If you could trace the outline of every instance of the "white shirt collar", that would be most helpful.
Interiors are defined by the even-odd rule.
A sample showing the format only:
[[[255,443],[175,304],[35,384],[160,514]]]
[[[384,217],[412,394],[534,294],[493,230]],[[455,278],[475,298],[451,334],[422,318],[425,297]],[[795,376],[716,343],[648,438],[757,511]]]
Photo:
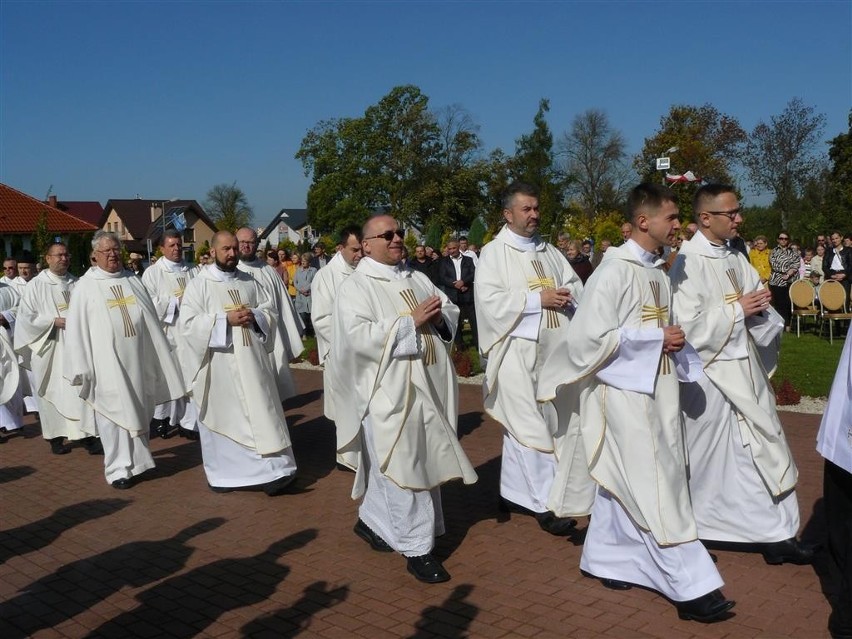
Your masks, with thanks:
[[[540,238],[536,235],[529,237],[522,236],[513,232],[507,224],[504,228],[506,233],[506,240],[511,244],[520,250],[529,251],[536,249],[540,242]]]
[[[367,260],[370,266],[374,268],[390,279],[401,279],[410,276],[410,271],[406,268],[398,264],[392,266],[381,263],[366,255],[362,260]]]
[[[237,270],[231,271],[223,271],[219,266],[214,263],[208,266],[208,271],[213,277],[219,281],[224,282],[232,280],[236,278],[237,274]]]
[[[647,251],[631,238],[626,241],[625,245],[636,258],[645,266],[649,268],[655,268],[662,265],[665,262],[655,253]]]

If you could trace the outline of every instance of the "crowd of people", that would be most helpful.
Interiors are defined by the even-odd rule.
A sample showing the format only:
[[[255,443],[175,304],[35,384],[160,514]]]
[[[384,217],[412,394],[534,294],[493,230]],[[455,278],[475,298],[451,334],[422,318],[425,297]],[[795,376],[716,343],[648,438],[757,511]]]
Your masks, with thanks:
[[[797,470],[778,417],[769,378],[785,321],[780,289],[796,278],[831,278],[850,285],[852,252],[837,232],[800,257],[784,232],[771,252],[764,237],[745,243],[738,234],[743,212],[732,186],[707,184],[694,195],[694,218],[682,231],[675,195],[663,185],[640,184],[629,193],[621,245],[577,241],[562,233],[554,247],[539,235],[539,195],[535,186],[515,181],[502,195],[503,228],[479,251],[464,238],[450,239],[439,252],[421,244],[407,257],[399,222],[387,214],[341,231],[333,257],[319,244],[313,252],[258,251],[258,234],[251,228],[217,232],[200,267],[184,262],[181,233],[165,231],[157,260],[146,268],[126,268],[118,235],[99,230],[92,241],[92,266],[80,279],[68,274],[69,250],[60,241],[49,246],[39,275],[32,264],[4,262],[5,281],[0,284],[0,424],[7,432],[21,427],[27,397],[54,454],[67,454],[76,439],[92,454],[103,454],[106,481],[117,489],[130,489],[154,463],[148,438],[173,432],[200,442],[206,482],[215,493],[254,489],[272,496],[287,493],[299,469],[281,403],[297,393],[288,363],[303,350],[302,336],[315,334],[324,383],[324,413],[337,427],[337,464],[354,471],[352,497],[361,501],[353,531],[376,552],[397,552],[414,578],[426,583],[446,582],[451,576],[431,551],[445,527],[439,487],[450,480],[478,481],[457,435],[458,397],[452,353],[467,332],[484,360],[483,408],[503,429],[499,508],[534,520],[543,532],[583,543],[582,573],[614,591],[644,586],[671,601],[681,619],[709,622],[725,619],[735,604],[722,594],[723,580],[708,549],[758,552],[768,564],[810,564],[816,549],[798,540]]]

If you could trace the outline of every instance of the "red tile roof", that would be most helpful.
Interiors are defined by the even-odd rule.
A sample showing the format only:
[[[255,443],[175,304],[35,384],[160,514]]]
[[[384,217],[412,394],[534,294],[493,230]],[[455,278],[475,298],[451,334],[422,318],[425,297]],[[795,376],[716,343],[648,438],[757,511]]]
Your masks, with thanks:
[[[56,208],[77,218],[95,225],[101,227],[103,223],[104,209],[100,203],[95,201],[60,201],[56,203]]]
[[[99,228],[94,224],[84,221],[4,184],[0,183],[0,234],[26,234],[35,232],[41,212],[47,212],[47,227],[50,232],[61,233],[74,232],[78,233],[93,232]]]

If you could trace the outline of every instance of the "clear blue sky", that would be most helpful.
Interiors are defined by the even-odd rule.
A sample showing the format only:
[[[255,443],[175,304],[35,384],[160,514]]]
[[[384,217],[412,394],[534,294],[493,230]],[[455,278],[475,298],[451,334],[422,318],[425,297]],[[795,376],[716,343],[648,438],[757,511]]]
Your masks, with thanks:
[[[392,1],[378,2],[16,2],[0,0],[0,181],[40,198],[51,184],[59,199],[106,201],[110,198],[193,198],[203,202],[211,185],[236,181],[255,209],[255,224],[263,225],[282,207],[303,207],[309,182],[294,156],[306,131],[324,118],[360,115],[397,84],[417,84],[436,108],[458,102],[474,115],[487,151],[499,146],[511,154],[516,137],[530,130],[540,97],[550,98],[549,125],[558,137],[576,114],[593,107],[604,109],[627,138],[631,154],[637,152],[672,104],[711,104],[736,117],[747,130],[781,110],[796,95],[827,116],[826,140],[846,130],[852,98],[852,1],[793,2],[437,2]]]

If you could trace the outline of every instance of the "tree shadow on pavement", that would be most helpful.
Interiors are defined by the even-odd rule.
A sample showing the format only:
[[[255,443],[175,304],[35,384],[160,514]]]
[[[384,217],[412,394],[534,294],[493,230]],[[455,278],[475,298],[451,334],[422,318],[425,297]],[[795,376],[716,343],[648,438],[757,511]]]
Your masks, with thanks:
[[[211,518],[183,529],[170,538],[154,541],[140,541],[128,543],[91,557],[73,562],[42,578],[25,588],[15,597],[0,604],[0,635],[6,639],[31,636],[37,631],[56,626],[90,608],[128,586],[136,588],[161,580],[182,569],[194,551],[187,543],[195,536],[214,530],[226,522],[221,518]],[[133,636],[133,632],[125,630],[120,633],[122,637]]]
[[[460,440],[464,437],[470,434],[478,428],[484,423],[484,414],[479,411],[474,411],[459,415],[457,428],[458,436]]]
[[[35,473],[36,469],[30,466],[11,466],[13,467],[0,468],[0,484],[12,482]]]
[[[21,555],[47,547],[66,531],[85,522],[113,514],[129,505],[132,501],[123,499],[96,499],[56,509],[51,515],[18,527],[0,532],[0,565],[12,557]]]
[[[464,485],[460,480],[445,484],[442,488],[442,503],[447,532],[436,541],[436,554],[443,558],[449,557],[461,544],[469,531],[476,523],[497,517],[498,513],[497,506],[499,494],[499,476],[502,457],[498,456],[476,467],[478,482],[472,485]]]
[[[156,467],[140,476],[140,481],[147,481],[170,477],[199,466],[203,464],[200,442],[191,440],[179,444],[157,450],[151,450],[156,463]]]
[[[119,615],[89,633],[88,638],[114,637],[124,639],[130,636],[156,637],[167,633],[170,638],[184,639],[200,635],[225,612],[261,603],[274,594],[279,584],[290,572],[290,568],[277,562],[289,550],[301,548],[317,537],[317,529],[306,529],[275,542],[259,553],[251,557],[221,559],[157,583],[137,596],[140,605]]]
[[[292,638],[305,631],[309,630],[312,617],[323,610],[330,608],[346,599],[349,593],[349,586],[343,586],[329,591],[326,581],[317,581],[305,588],[301,597],[292,605],[279,611],[262,616],[248,623],[240,629],[242,636],[258,639]]]
[[[440,606],[429,606],[422,611],[420,620],[415,624],[416,632],[407,639],[430,639],[434,637],[440,637],[444,639],[460,639],[470,636],[468,632],[470,624],[477,614],[479,609],[466,600],[474,588],[471,584],[457,585]]]
[[[283,402],[283,407],[285,411],[296,409],[311,403],[314,401],[319,399],[323,394],[323,389],[315,389],[297,395],[288,399]]]
[[[303,488],[311,485],[332,472],[336,465],[336,431],[334,423],[324,417],[320,416],[290,428],[290,432],[293,449],[299,469],[297,483],[299,487]]]

